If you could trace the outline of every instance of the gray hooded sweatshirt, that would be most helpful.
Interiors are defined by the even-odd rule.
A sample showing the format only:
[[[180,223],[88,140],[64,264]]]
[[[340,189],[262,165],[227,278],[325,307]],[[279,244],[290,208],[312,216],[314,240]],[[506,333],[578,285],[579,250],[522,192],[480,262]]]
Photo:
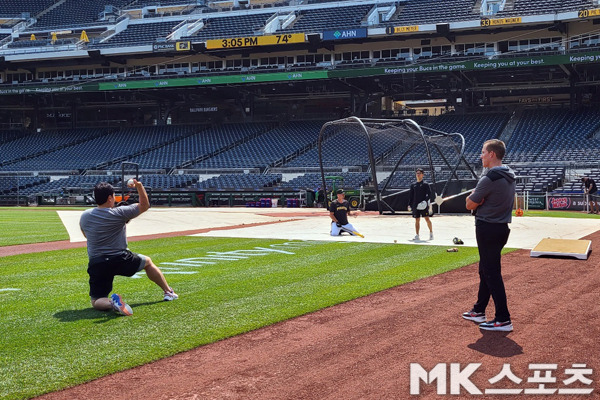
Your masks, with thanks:
[[[475,215],[476,225],[478,222],[499,223],[511,223],[516,183],[514,172],[508,167],[503,165],[489,169],[485,175],[480,178],[473,193],[469,196],[471,200],[477,203],[484,201],[476,210]]]

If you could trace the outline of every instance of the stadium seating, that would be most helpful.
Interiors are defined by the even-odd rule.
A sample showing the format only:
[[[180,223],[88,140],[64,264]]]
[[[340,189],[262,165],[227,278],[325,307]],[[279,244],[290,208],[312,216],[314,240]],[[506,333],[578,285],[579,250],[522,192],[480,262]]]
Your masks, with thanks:
[[[251,137],[266,131],[269,125],[260,123],[253,124],[228,124],[204,130],[190,136],[184,137],[174,142],[153,150],[149,151],[144,154],[130,158],[129,161],[139,163],[142,169],[158,169],[179,167],[187,162],[191,165],[197,159],[202,157],[207,158],[236,144],[247,140]]]
[[[481,114],[467,115],[447,114],[437,117],[430,123],[425,125],[429,128],[448,133],[458,133],[462,134],[465,140],[465,157],[467,161],[474,164],[478,163],[482,145],[485,140],[493,138],[498,138],[501,132],[509,118],[508,114],[500,113],[502,114]],[[427,157],[425,150],[423,146],[418,146],[406,155],[403,164],[418,165],[426,163]],[[409,144],[400,147],[393,153],[385,159],[385,164],[395,165],[399,159],[405,152]],[[440,148],[450,163],[454,164],[457,160],[454,149],[446,148],[440,142]],[[442,156],[435,149],[430,148],[433,163],[436,165],[445,165]]]
[[[197,40],[204,39],[210,39],[228,37],[237,37],[250,36],[254,35],[257,28],[262,30],[267,20],[274,14],[272,13],[265,13],[241,15],[208,18],[205,23],[204,27],[191,36],[182,38],[182,40],[189,39]],[[234,36],[231,32],[235,32]]]
[[[400,190],[409,189],[412,183],[416,182],[416,178],[414,169],[406,170],[396,171],[393,176],[388,176],[379,183],[379,188],[382,189],[387,183],[387,188],[385,189]],[[438,182],[451,179],[451,175],[449,170],[435,171],[435,181]],[[456,171],[456,175],[461,179],[468,180],[473,179],[471,172],[464,169],[460,169]],[[433,179],[427,167],[424,167],[425,171],[425,175],[424,178],[426,182],[433,183]],[[453,176],[452,179],[456,179]]]
[[[23,192],[24,195],[27,188],[34,187],[50,181],[50,177],[46,176],[0,176],[0,194],[14,194]]]
[[[179,5],[184,5],[188,6],[195,5],[199,2],[196,1],[184,0],[140,0],[133,2],[130,7],[134,7],[138,8],[152,6],[165,6],[170,5],[168,6]]]
[[[598,155],[600,152],[600,139],[593,136],[600,131],[600,112],[596,110],[585,110],[577,112],[569,112],[566,117],[563,124],[549,143],[547,147],[536,156],[536,161],[561,162],[572,161],[590,163],[598,162]]]
[[[567,116],[567,111],[562,109],[526,109],[507,143],[507,153],[504,159],[505,163],[526,162],[531,162],[536,161],[537,155],[548,146],[549,142],[553,140],[557,132]]]
[[[30,13],[31,17],[36,15],[53,4],[57,0],[21,0],[17,1],[0,1],[0,16],[7,16],[12,17],[18,15],[22,13]]]
[[[100,15],[105,9],[106,4],[117,8],[121,8],[132,2],[129,0],[107,0],[103,1],[89,0],[67,0],[57,7],[40,17],[35,25],[35,29],[55,27],[60,27],[62,28],[74,26],[79,26],[93,22],[98,20]]]
[[[267,187],[272,187],[281,181],[281,174],[225,174],[202,181],[197,183],[193,186],[198,189],[259,189]]]
[[[529,192],[538,193],[544,193],[556,190],[565,183],[565,167],[530,166],[518,166],[513,168],[517,176],[517,184],[516,189],[517,193]],[[558,189],[559,191],[564,192],[562,189]]]
[[[99,167],[103,164],[122,161],[138,153],[150,150],[178,138],[185,131],[185,127],[147,127],[145,128],[130,128],[120,131],[86,137],[90,140],[80,140],[75,143],[67,143],[61,147],[57,146],[50,147],[53,151],[47,151],[40,155],[26,158],[16,162],[5,164],[0,170],[13,171],[73,170],[80,170]],[[57,138],[65,141],[74,139],[69,135],[56,134],[52,135],[43,135],[39,137],[31,136],[31,145],[26,145],[27,151],[31,152],[31,149],[44,149],[44,145],[37,139]],[[9,143],[10,145],[21,141],[17,140]]]
[[[495,17],[500,18],[514,16],[521,16],[535,14],[539,14],[570,11],[576,11],[582,9],[593,8],[593,1],[589,0],[544,0],[544,2],[527,0],[514,0],[514,5],[512,9],[508,8],[503,11],[500,11]]]
[[[166,38],[171,32],[171,30],[179,23],[171,21],[169,22],[161,22],[138,24],[131,24],[123,31],[112,37],[105,42],[98,44],[94,44],[90,45],[91,48],[100,47],[109,47],[125,45],[137,45],[150,44],[161,38]]]
[[[321,127],[323,122],[291,122],[274,129],[229,150],[202,161],[194,165],[193,168],[242,168],[265,167],[270,166],[278,161],[282,162],[300,150],[316,142]]]
[[[323,139],[322,148],[322,152],[323,166],[330,167],[355,166],[365,166],[369,164],[368,147],[366,136],[357,130],[348,131],[335,128],[333,131],[326,131],[327,137]],[[285,164],[286,167],[319,167],[318,146],[314,148]],[[381,135],[378,140],[374,140],[372,144],[373,152],[375,158],[380,159],[384,153],[389,152],[397,141],[393,136]]]
[[[473,8],[474,2],[471,0],[447,0],[442,2],[435,0],[411,0],[400,4],[401,9],[396,18],[384,24],[387,25],[412,25],[445,22],[451,22],[465,20],[472,20],[481,18],[479,13],[473,13]]]
[[[371,3],[367,5],[358,5],[316,9],[304,10],[293,24],[281,32],[316,32],[321,30],[345,28],[347,29],[360,27],[362,20],[373,6]]]
[[[306,173],[287,181],[281,182],[280,187],[289,188],[299,190],[309,189],[314,190],[322,186],[322,177],[320,173]],[[336,180],[335,186],[345,188],[354,188],[354,189],[367,186],[371,180],[371,176],[370,173],[362,172],[348,172],[344,173],[334,173],[333,176],[338,176],[342,178],[342,180]],[[334,180],[326,177],[326,179],[326,183],[329,190],[333,187]]]
[[[299,189],[314,189],[321,185],[319,173],[305,171],[319,166],[318,149],[315,144],[324,121],[294,121],[277,125],[262,123],[228,124],[211,126],[161,126],[115,129],[77,129],[40,131],[0,131],[0,172],[56,171],[53,178],[61,173],[82,173],[87,170],[119,170],[122,161],[137,162],[142,170],[158,170],[169,172],[175,168],[188,171],[183,175],[142,175],[153,188],[236,188],[281,187]],[[541,192],[574,190],[565,177],[566,164],[595,165],[600,147],[600,140],[595,138],[600,132],[600,111],[592,109],[573,111],[562,109],[525,109],[518,118],[515,129],[508,140],[508,151],[504,162],[514,167],[520,177],[516,188],[520,191]],[[329,131],[323,142],[323,160],[326,167],[336,169],[328,175],[344,176],[344,186],[355,188],[371,184],[369,172],[339,172],[344,167],[366,167],[368,163],[367,145],[363,133],[345,131]],[[445,115],[429,118],[426,125],[436,130],[462,133],[466,139],[466,158],[478,170],[478,158],[484,139],[499,136],[508,120],[508,113],[497,114]],[[373,142],[374,155],[385,169],[395,165],[404,151],[393,135],[375,135]],[[388,188],[396,189],[407,188],[414,179],[414,167],[426,165],[426,155],[413,151],[404,159]],[[263,171],[275,167],[301,174],[295,178],[284,182],[280,174],[229,174],[228,169],[259,169]],[[203,182],[196,182],[198,175],[190,175],[192,170],[211,170],[220,177]],[[23,177],[23,190],[43,184],[55,189],[52,182],[29,181]],[[12,192],[17,186],[7,176],[0,184],[1,191]],[[67,184],[86,188],[87,181],[77,182],[73,176]],[[436,173],[436,180],[444,180],[449,171],[445,169]],[[443,165],[441,158],[432,150],[435,165]],[[470,178],[470,171],[460,169],[459,177]]]
[[[53,130],[38,132],[31,132],[16,139],[0,145],[0,170],[28,170],[19,168],[28,161],[32,160],[41,155],[51,153],[66,147],[75,145],[97,137],[102,137],[107,131],[103,129],[78,129],[74,130]],[[51,169],[58,170],[58,164],[54,161],[44,164]],[[49,157],[51,161],[53,157]]]
[[[198,180],[198,175],[182,174],[172,175],[142,174],[139,179],[149,191],[154,190],[154,191],[159,190],[185,188],[195,184]]]
[[[48,181],[23,189],[19,194],[26,195],[49,194],[56,195],[74,193],[79,193],[83,190],[91,192],[94,186],[101,181],[105,181],[115,185],[120,181],[120,178],[115,176],[92,176],[75,175]]]

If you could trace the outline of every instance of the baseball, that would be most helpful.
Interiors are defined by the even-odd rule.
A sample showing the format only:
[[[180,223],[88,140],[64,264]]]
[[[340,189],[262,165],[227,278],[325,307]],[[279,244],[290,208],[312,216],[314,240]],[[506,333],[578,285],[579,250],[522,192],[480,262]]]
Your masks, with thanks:
[[[135,186],[134,179],[129,179],[127,182],[127,186],[131,188]]]

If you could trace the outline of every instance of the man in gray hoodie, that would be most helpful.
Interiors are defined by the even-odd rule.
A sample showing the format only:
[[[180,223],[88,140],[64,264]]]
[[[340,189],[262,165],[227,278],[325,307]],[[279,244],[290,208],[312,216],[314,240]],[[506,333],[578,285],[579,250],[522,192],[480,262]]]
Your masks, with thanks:
[[[480,283],[477,300],[472,310],[462,314],[463,318],[479,323],[479,329],[497,331],[512,331],[513,327],[507,305],[507,299],[501,271],[501,252],[508,239],[510,230],[507,224],[511,222],[516,183],[514,172],[508,167],[502,165],[502,159],[505,155],[506,149],[504,142],[496,139],[485,141],[480,156],[483,166],[488,172],[480,178],[473,193],[466,200],[466,208],[474,211],[476,231],[476,238],[480,257],[479,268]],[[495,319],[486,322],[485,311],[491,295],[496,309]]]

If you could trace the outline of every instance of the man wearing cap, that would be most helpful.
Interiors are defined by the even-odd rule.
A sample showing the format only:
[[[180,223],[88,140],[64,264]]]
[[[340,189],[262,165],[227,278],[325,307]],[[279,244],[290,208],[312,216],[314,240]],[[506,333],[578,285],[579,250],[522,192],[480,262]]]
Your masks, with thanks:
[[[345,194],[343,189],[339,189],[336,191],[337,199],[332,202],[329,209],[330,211],[330,218],[332,219],[331,228],[331,236],[339,236],[344,231],[349,233],[354,236],[356,236],[356,230],[348,221],[348,215],[351,215],[349,202],[345,198]]]
[[[429,205],[433,197],[431,191],[429,184],[424,181],[424,170],[421,168],[416,168],[416,177],[417,181],[410,186],[409,197],[409,205],[411,209],[413,218],[415,219],[415,230],[416,234],[413,240],[418,241],[420,240],[419,234],[420,228],[420,218],[424,217],[430,233],[429,236],[429,240],[433,240],[433,232],[432,223],[430,219]]]

